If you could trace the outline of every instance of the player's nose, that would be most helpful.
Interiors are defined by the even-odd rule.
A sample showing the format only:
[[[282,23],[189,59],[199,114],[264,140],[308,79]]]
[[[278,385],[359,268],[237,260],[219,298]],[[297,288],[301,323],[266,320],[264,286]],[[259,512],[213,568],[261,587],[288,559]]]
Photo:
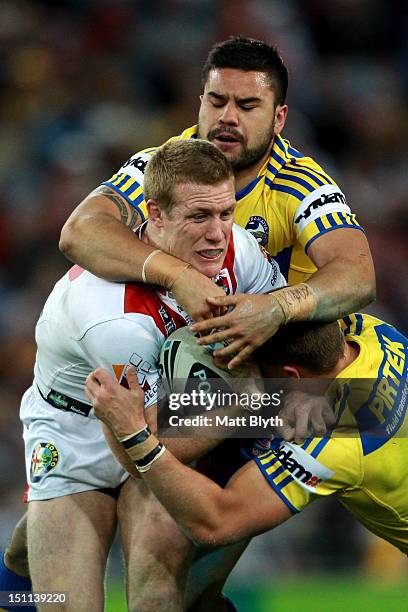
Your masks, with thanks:
[[[205,234],[205,238],[210,241],[214,243],[220,243],[223,241],[224,237],[223,224],[222,220],[218,219],[212,219],[210,223],[207,226]]]
[[[223,108],[222,114],[219,118],[220,123],[230,125],[238,125],[239,121],[239,117],[238,110],[234,102],[230,101]]]

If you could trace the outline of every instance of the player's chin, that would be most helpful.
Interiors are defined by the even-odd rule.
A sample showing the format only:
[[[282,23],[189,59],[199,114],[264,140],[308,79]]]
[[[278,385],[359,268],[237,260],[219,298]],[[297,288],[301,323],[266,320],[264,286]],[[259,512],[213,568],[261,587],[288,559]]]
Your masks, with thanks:
[[[213,278],[218,275],[222,267],[223,261],[224,263],[225,253],[222,254],[222,255],[216,258],[212,259],[204,257],[198,254],[194,254],[194,260],[192,264],[198,271],[209,278]]]

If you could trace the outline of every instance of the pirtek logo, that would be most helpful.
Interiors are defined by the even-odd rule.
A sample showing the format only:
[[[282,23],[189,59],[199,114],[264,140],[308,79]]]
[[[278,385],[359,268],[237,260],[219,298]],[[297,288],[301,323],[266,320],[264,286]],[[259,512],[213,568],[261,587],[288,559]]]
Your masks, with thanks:
[[[293,477],[303,482],[307,485],[312,487],[316,487],[322,480],[306,469],[292,457],[293,453],[291,450],[280,449],[276,455],[281,464],[293,475]]]
[[[309,204],[303,213],[302,213],[295,219],[295,223],[299,223],[301,219],[306,219],[310,217],[312,213],[312,211],[318,208],[327,204],[337,203],[342,202],[340,203],[346,204],[346,199],[344,195],[339,192],[326,195],[321,195],[320,197]]]
[[[126,163],[124,163],[123,167],[128,167],[126,166],[132,165],[143,173],[144,173],[147,163],[147,161],[144,161],[142,158],[138,157],[137,158],[133,158],[129,159]]]

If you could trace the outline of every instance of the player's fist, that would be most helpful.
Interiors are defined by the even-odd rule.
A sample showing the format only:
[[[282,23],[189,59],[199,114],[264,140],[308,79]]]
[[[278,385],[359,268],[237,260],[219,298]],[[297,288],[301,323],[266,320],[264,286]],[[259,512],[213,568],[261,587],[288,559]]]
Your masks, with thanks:
[[[86,395],[92,402],[95,413],[95,415],[112,429],[118,438],[121,438],[131,434],[138,429],[143,428],[145,424],[144,411],[144,394],[138,383],[136,373],[133,368],[129,368],[126,372],[126,376],[129,386],[129,390],[118,383],[115,378],[102,368],[98,368],[88,376],[86,383]]]

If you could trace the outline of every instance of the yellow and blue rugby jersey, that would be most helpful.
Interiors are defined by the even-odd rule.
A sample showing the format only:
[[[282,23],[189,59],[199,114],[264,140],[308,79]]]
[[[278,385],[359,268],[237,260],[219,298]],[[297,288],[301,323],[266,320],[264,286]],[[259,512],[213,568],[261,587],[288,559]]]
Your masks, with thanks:
[[[355,361],[339,374],[335,382],[338,386],[336,403],[337,425],[330,437],[308,439],[302,444],[277,442],[275,449],[255,459],[269,484],[293,512],[298,512],[317,498],[333,494],[370,530],[408,553],[408,418],[406,414],[408,399],[408,339],[391,326],[373,317],[363,314],[354,314],[344,318],[341,322],[346,341],[358,343],[361,351]]]
[[[254,180],[236,194],[237,205],[234,216],[234,221],[255,235],[258,241],[278,262],[282,272],[291,285],[306,280],[316,269],[307,255],[307,250],[316,238],[326,233],[339,228],[350,228],[362,230],[346,202],[346,198],[334,181],[324,171],[320,166],[309,157],[305,157],[280,136],[276,136],[271,155]],[[110,179],[104,183],[117,191],[137,208],[143,220],[146,215],[146,208],[143,196],[143,173],[148,160],[156,149],[152,148],[137,153]],[[193,126],[184,131],[181,135],[171,138],[193,138],[197,136],[197,127]]]

